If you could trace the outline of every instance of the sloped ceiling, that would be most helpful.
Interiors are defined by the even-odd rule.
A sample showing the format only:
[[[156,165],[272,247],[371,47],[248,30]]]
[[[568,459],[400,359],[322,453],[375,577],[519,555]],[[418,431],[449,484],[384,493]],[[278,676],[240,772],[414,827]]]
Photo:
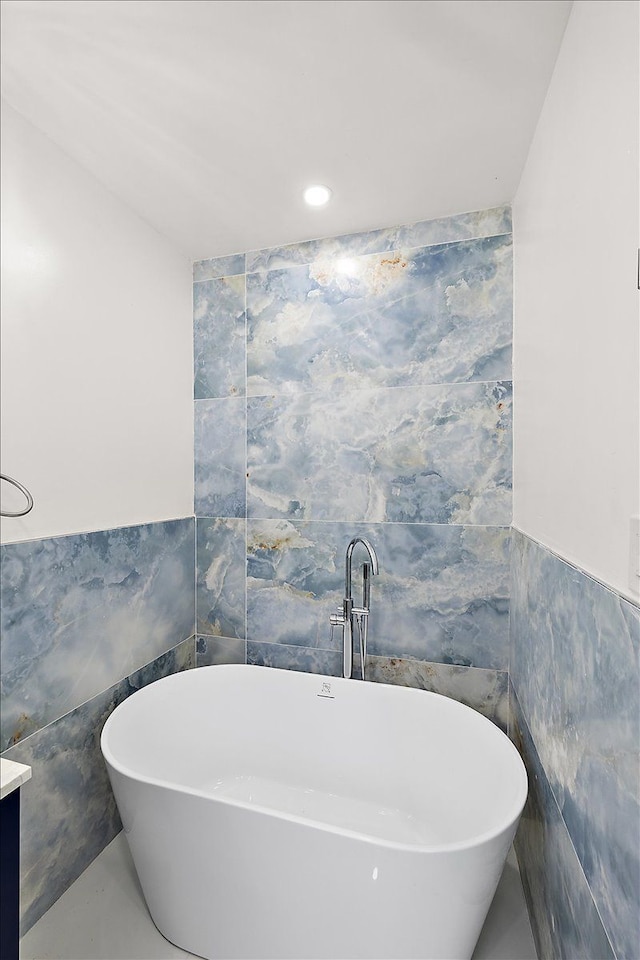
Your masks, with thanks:
[[[513,200],[553,69],[571,5],[567,0],[6,0],[2,5],[2,90],[7,101],[193,260],[489,207]],[[334,190],[330,206],[310,211],[300,197],[304,185],[325,182]]]

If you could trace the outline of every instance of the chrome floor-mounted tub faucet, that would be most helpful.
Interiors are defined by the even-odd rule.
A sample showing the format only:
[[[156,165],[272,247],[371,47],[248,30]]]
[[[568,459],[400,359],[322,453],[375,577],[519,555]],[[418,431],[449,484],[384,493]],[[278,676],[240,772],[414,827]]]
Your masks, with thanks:
[[[351,679],[353,670],[353,637],[357,633],[359,640],[362,679],[365,679],[365,671],[368,625],[368,619],[370,611],[370,577],[379,573],[378,559],[374,547],[366,538],[354,537],[348,545],[346,553],[345,574],[345,594],[341,611],[330,616],[331,632],[337,626],[342,626],[343,636],[343,676]],[[355,547],[360,542],[368,553],[369,559],[362,564],[362,579],[363,583],[362,604],[359,608],[354,605],[352,594],[352,558]]]

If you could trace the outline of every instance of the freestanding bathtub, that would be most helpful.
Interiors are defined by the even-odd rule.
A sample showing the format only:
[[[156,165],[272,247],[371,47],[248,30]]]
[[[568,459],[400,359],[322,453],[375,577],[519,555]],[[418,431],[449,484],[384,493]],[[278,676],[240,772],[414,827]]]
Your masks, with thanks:
[[[244,665],[222,665],[196,669],[166,677],[136,692],[115,710],[103,728],[101,744],[132,855],[151,915],[162,935],[185,950],[205,958],[386,958],[470,958],[500,877],[526,797],[527,781],[522,761],[508,738],[492,723],[468,707],[442,696],[414,689]]]

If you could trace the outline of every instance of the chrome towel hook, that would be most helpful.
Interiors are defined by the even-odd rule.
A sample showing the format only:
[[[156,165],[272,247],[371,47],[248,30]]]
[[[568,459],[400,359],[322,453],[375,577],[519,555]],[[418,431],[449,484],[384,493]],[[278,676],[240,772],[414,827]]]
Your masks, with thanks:
[[[16,480],[6,475],[0,474],[0,479],[8,482],[20,490],[27,500],[27,505],[25,509],[15,512],[4,511],[0,509],[0,516],[9,517],[20,517],[25,515],[30,512],[34,505],[33,497],[27,489],[20,483]]]

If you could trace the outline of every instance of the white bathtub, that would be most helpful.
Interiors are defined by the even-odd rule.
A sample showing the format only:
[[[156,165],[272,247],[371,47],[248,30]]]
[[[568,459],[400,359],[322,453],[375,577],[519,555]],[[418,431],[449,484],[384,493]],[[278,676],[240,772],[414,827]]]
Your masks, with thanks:
[[[490,905],[526,798],[527,778],[521,759],[510,741],[494,724],[456,701],[423,691],[245,665],[225,665],[195,669],[162,679],[135,693],[115,710],[103,729],[101,745],[139,878],[153,920],[166,939],[204,958],[386,958],[470,958]]]

